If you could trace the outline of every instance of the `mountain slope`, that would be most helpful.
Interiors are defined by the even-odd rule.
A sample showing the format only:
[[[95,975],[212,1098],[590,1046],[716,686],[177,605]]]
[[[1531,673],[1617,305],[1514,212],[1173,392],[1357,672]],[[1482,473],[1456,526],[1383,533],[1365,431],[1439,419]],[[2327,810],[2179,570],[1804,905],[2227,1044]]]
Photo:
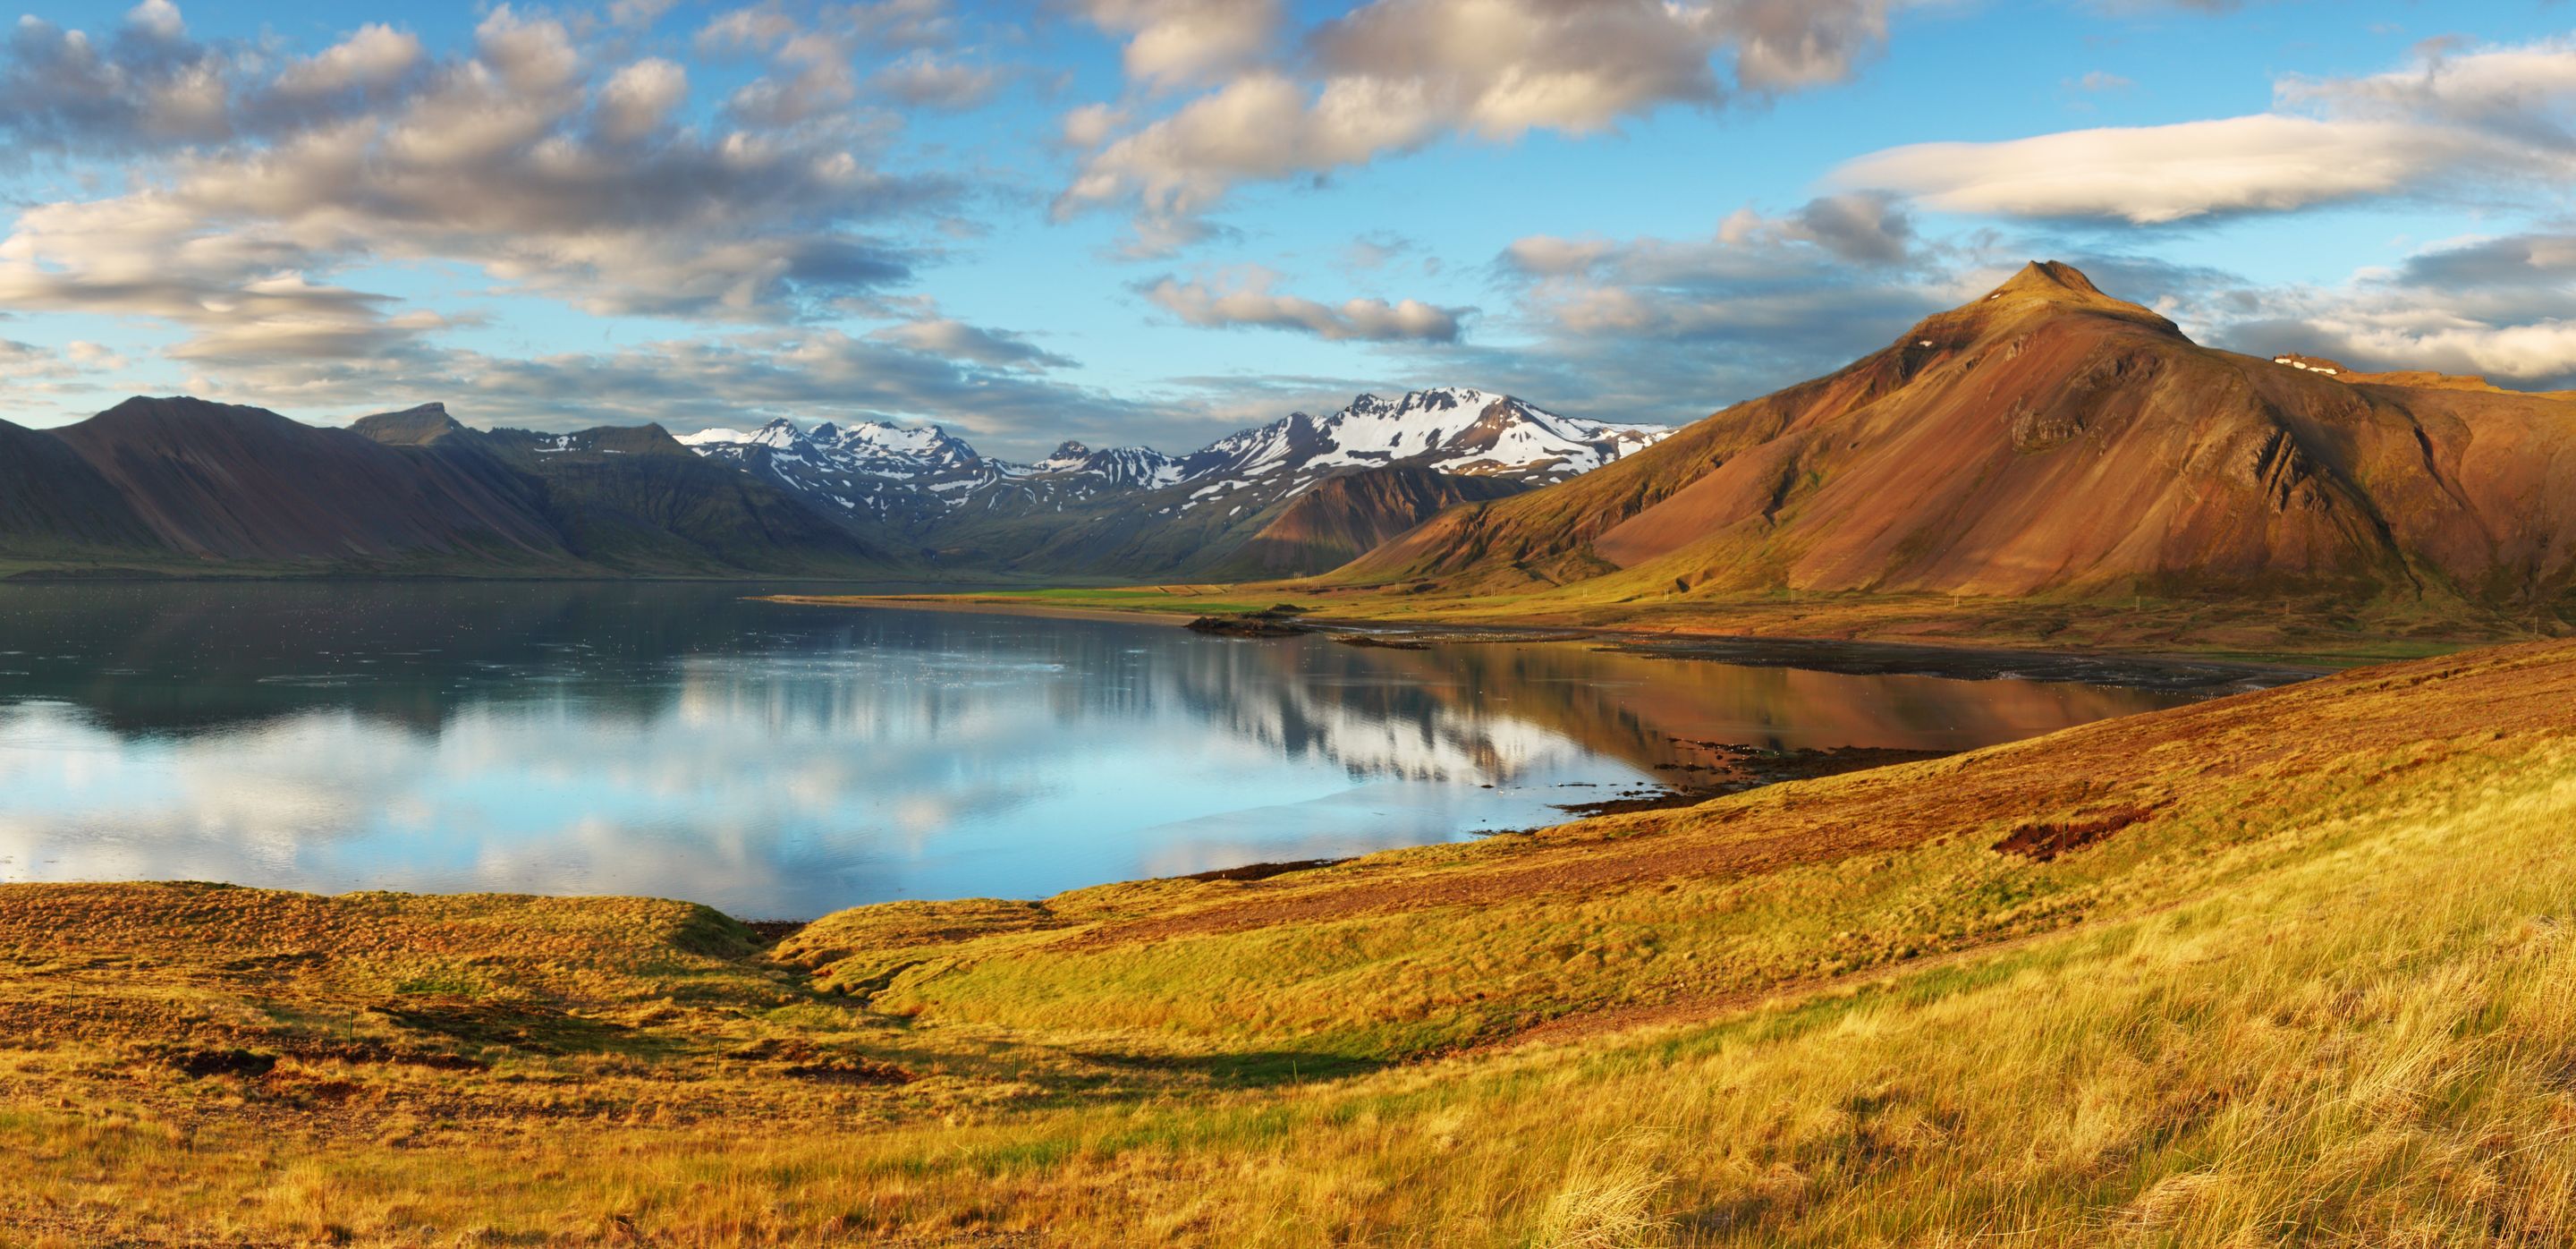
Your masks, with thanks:
[[[1325,479],[1293,498],[1286,508],[1243,543],[1217,572],[1247,579],[1304,575],[1331,569],[1374,548],[1459,503],[1508,497],[1525,489],[1519,482],[1502,476],[1465,476],[1405,466],[1369,469]]]
[[[2036,263],[1980,300],[1924,320],[1895,344],[1832,375],[1724,410],[1640,453],[1565,485],[1443,517],[1340,570],[1344,581],[1419,579],[1486,591],[1583,581],[1582,592],[1611,599],[1788,588],[2014,595],[2130,593],[2462,597],[2496,605],[2565,604],[2576,574],[2576,406],[2551,397],[2462,388],[2392,385],[2199,347],[2158,314],[2101,293],[2077,270]]]
[[[117,554],[160,548],[162,542],[111,483],[55,435],[0,421],[0,553],[41,557]]]

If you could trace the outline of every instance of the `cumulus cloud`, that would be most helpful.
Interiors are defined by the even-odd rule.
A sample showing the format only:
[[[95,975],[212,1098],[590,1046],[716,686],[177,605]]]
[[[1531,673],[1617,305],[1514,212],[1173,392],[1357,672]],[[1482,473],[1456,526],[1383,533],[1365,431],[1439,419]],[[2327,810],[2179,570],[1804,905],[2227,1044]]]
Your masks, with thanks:
[[[914,107],[962,110],[976,108],[989,101],[1003,84],[1004,74],[993,66],[968,64],[942,58],[928,51],[916,51],[878,70],[868,82],[878,95]]]
[[[383,88],[398,81],[425,58],[418,36],[381,24],[368,24],[323,52],[293,62],[279,76],[275,85],[283,93],[298,96],[335,92],[355,88]]]
[[[1379,299],[1353,298],[1335,306],[1271,290],[1278,275],[1253,266],[1223,285],[1165,277],[1140,287],[1142,295],[1188,324],[1208,328],[1268,327],[1309,333],[1328,341],[1349,341],[1450,343],[1459,338],[1461,319],[1470,309],[1438,307],[1412,298],[1392,303]]]
[[[2576,143],[2566,132],[2576,100],[2576,48],[2555,42],[2457,55],[2432,47],[2410,69],[2362,78],[2281,80],[2272,113],[2156,126],[2086,129],[1997,142],[1921,144],[1880,152],[1846,163],[1833,176],[1835,184],[1905,193],[1941,210],[2038,218],[2103,218],[2153,225],[2223,214],[2284,211],[2366,198],[2406,194],[2456,194],[2468,186],[2490,195],[2533,180],[2562,184],[2576,174]]]
[[[1129,202],[1146,221],[1163,222],[1207,212],[1239,183],[1326,173],[1419,148],[1454,133],[1507,142],[1536,130],[1585,135],[1670,104],[1713,108],[1735,91],[1770,94],[1839,79],[1885,36],[1885,0],[1591,0],[1373,0],[1309,32],[1303,62],[1260,62],[1139,126],[1115,133],[1094,113],[1066,130],[1099,141],[1057,203],[1058,214]],[[1160,86],[1175,80],[1171,70],[1135,64],[1136,44],[1130,44],[1130,75]],[[1159,12],[1192,6],[1140,3],[1116,8]]]
[[[2422,369],[2487,377],[2507,384],[2555,387],[2576,384],[2576,320],[2560,319],[2524,324],[2495,325],[2439,308],[2396,306],[2346,307],[2298,322],[2302,349],[2327,355],[2364,369]],[[2272,337],[2285,337],[2275,326]]]
[[[1173,86],[1199,81],[1257,59],[1268,48],[1281,21],[1280,0],[1079,0],[1079,10],[1094,24],[1127,38],[1123,66],[1129,79],[1158,86]]]
[[[633,142],[659,130],[672,111],[687,96],[687,72],[676,63],[660,58],[647,58],[619,69],[600,91],[597,103],[601,134],[615,143]]]
[[[183,145],[138,170],[125,194],[36,204],[21,211],[0,246],[0,300],[33,309],[134,313],[173,320],[195,333],[173,356],[238,362],[262,354],[332,358],[402,350],[441,325],[396,314],[390,300],[331,281],[331,272],[378,260],[456,261],[481,269],[504,289],[551,297],[594,312],[779,322],[865,296],[911,275],[916,255],[862,228],[945,200],[945,184],[885,174],[870,164],[881,138],[872,123],[808,100],[787,119],[716,129],[675,124],[689,87],[684,69],[659,57],[601,66],[563,23],[497,6],[482,20],[469,52],[432,64],[409,35],[372,25],[323,52],[251,78],[220,50],[175,42],[162,50],[170,65],[224,65],[232,123],[224,138]],[[74,92],[55,113],[0,121],[60,137],[88,127],[159,133],[152,117],[68,109]],[[59,63],[78,33],[21,24],[20,54],[0,84],[0,99],[25,87],[28,42]],[[130,86],[141,67],[95,58],[69,82]],[[825,58],[788,36],[777,53],[789,66]],[[87,150],[138,148],[143,141],[97,137]],[[332,98],[289,109],[281,100]]]

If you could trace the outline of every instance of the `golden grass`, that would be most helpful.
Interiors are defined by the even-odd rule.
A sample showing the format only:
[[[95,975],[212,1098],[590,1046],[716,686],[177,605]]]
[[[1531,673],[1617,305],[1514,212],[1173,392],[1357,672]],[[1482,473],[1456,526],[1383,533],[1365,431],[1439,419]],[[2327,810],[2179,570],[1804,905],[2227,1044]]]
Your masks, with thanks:
[[[2547,644],[2377,670],[1913,766],[1780,786],[1686,811],[1645,813],[1251,882],[1143,882],[1030,903],[908,904],[844,912],[765,954],[718,916],[670,902],[283,896],[199,887],[11,887],[0,892],[2,1243],[1391,1245],[2563,1244],[2576,1229],[2576,706],[2576,646]],[[2038,825],[2096,831],[2044,863],[1991,848]],[[237,1048],[278,1058],[268,1073],[186,1074],[188,1056]]]

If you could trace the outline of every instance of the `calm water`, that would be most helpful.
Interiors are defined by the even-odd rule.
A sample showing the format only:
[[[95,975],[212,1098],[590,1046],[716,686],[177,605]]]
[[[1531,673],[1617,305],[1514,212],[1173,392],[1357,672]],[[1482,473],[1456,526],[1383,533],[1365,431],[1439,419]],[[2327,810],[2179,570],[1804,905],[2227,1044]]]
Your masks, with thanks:
[[[202,879],[333,892],[361,888],[651,894],[701,900],[741,916],[797,918],[896,897],[1035,896],[1102,881],[1361,852],[1561,821],[1552,805],[1609,796],[1686,757],[1674,738],[1790,746],[1972,747],[2183,700],[2083,685],[1835,675],[1601,654],[1575,643],[1369,651],[1313,640],[1234,642],[1156,625],[781,606],[741,601],[758,588],[663,585],[0,586],[0,880]]]

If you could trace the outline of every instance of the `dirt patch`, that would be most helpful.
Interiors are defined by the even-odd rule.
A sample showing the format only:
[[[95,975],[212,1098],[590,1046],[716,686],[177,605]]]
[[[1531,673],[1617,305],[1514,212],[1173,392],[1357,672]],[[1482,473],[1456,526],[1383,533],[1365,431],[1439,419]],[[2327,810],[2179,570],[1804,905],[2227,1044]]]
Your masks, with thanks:
[[[1873,747],[1840,747],[1776,750],[1744,744],[1671,738],[1675,745],[1698,752],[1707,761],[1658,765],[1657,770],[1674,774],[1677,780],[1664,792],[1581,803],[1554,804],[1554,809],[1582,818],[1688,807],[1769,785],[1945,757],[1956,752]]]
[[[199,1079],[217,1076],[261,1077],[271,1072],[278,1062],[278,1056],[237,1048],[180,1050],[167,1056],[170,1065],[189,1077]]]
[[[908,1084],[920,1078],[917,1074],[893,1064],[866,1057],[831,1051],[798,1039],[766,1038],[730,1052],[727,1056],[738,1061],[781,1064],[770,1069],[777,1074],[794,1079],[841,1084],[889,1086]]]
[[[771,947],[805,929],[812,921],[800,920],[745,920],[740,922],[753,933],[758,945],[763,948]]]
[[[1310,870],[1348,861],[1347,859],[1329,858],[1295,861],[1257,863],[1185,875],[1181,879],[1200,881],[1257,881],[1293,872]]]
[[[919,1078],[912,1073],[894,1065],[866,1059],[847,1059],[787,1066],[779,1072],[790,1078],[829,1083],[880,1086],[897,1086],[910,1083]]]
[[[1299,608],[1286,610],[1276,607],[1261,612],[1233,615],[1213,615],[1194,618],[1185,627],[1194,632],[1227,637],[1264,639],[1304,635],[1317,632],[1317,628],[1298,619]]]
[[[2061,821],[2026,821],[1991,848],[1999,852],[2015,854],[2041,862],[2047,862],[2062,854],[2099,842],[2126,828],[2151,818],[2152,810],[2140,807],[2124,807]]]

